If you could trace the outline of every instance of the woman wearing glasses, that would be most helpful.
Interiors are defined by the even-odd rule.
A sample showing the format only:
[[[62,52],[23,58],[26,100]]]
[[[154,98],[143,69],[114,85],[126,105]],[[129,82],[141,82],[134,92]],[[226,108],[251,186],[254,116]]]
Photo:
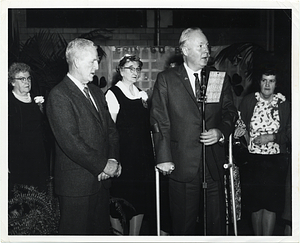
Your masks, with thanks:
[[[43,113],[42,106],[44,101],[42,96],[34,96],[30,93],[32,85],[31,83],[30,68],[27,64],[21,63],[14,63],[9,67],[8,76],[8,82],[12,88],[8,96],[8,143],[9,177],[9,190],[10,194],[15,184],[23,184],[36,187],[41,191],[46,191],[46,182],[49,177],[49,169],[44,142],[45,134],[43,128]]]
[[[137,88],[134,83],[138,80],[141,70],[143,64],[137,56],[126,55],[120,60],[116,70],[120,80],[109,89],[106,95],[109,111],[116,124],[120,139],[120,162],[122,165],[122,172],[120,178],[114,178],[111,190],[111,195],[116,198],[120,198],[125,200],[133,206],[135,210],[129,210],[126,212],[129,219],[129,235],[139,235],[142,222],[145,214],[151,205],[151,198],[149,198],[149,191],[152,185],[154,187],[153,177],[154,171],[153,153],[150,134],[149,111],[147,102],[148,98],[147,93]],[[112,220],[111,220],[113,228],[124,235],[124,231],[118,219],[119,215],[112,206],[111,214]]]

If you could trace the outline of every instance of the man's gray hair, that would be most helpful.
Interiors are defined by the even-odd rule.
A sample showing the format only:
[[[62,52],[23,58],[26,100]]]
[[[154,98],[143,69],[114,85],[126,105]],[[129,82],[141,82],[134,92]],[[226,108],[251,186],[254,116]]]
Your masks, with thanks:
[[[81,53],[91,47],[96,49],[97,51],[97,48],[94,43],[95,42],[82,38],[77,38],[69,42],[69,43],[66,49],[66,60],[69,65],[73,63],[75,58],[76,58],[80,57]]]
[[[191,34],[195,32],[198,32],[203,34],[202,30],[200,28],[196,27],[190,27],[192,28],[188,28],[184,30],[183,31],[180,37],[179,42],[179,46],[181,50],[183,46],[184,48],[184,46],[186,42],[190,37]]]

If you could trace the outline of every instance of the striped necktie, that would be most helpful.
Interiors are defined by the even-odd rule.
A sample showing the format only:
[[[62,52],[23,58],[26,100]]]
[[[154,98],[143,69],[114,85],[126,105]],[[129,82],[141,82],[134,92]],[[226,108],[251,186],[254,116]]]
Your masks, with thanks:
[[[90,94],[89,89],[86,85],[83,90],[86,96],[86,97],[94,108],[98,111],[97,107],[95,105],[92,100]]]
[[[200,102],[201,100],[201,91],[200,82],[199,78],[198,73],[194,73],[195,79],[195,95],[197,102]]]

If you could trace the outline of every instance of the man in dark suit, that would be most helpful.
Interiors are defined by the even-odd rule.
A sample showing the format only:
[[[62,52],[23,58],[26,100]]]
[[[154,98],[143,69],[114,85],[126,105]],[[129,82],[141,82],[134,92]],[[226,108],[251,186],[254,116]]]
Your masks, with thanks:
[[[195,73],[200,77],[202,69],[206,71],[206,83],[211,69],[206,67],[209,56],[209,45],[206,37],[199,28],[188,28],[182,32],[179,42],[184,61],[182,65],[164,71],[158,74],[153,92],[151,114],[151,123],[159,131],[153,134],[157,159],[157,167],[164,175],[169,174],[169,189],[170,203],[173,231],[175,235],[196,235],[196,221],[203,211],[199,210],[203,195],[202,176],[203,169],[202,153],[204,143],[206,150],[207,214],[207,235],[220,235],[225,234],[225,205],[223,185],[223,165],[225,161],[225,153],[223,142],[232,133],[237,114],[233,101],[230,85],[226,77],[224,78],[220,97],[217,102],[205,104],[205,131],[202,131],[203,117],[202,107],[196,100],[197,87]]]
[[[47,102],[47,115],[56,140],[55,153],[55,169],[54,173],[55,185],[55,191],[59,197],[61,217],[59,228],[59,234],[101,234],[108,235],[110,226],[109,211],[109,193],[110,177],[119,176],[121,172],[121,167],[118,162],[118,135],[113,121],[110,116],[104,96],[100,88],[90,83],[97,69],[99,59],[96,46],[91,41],[84,39],[75,39],[68,44],[66,51],[66,58],[69,68],[69,72],[63,80],[51,90]]]

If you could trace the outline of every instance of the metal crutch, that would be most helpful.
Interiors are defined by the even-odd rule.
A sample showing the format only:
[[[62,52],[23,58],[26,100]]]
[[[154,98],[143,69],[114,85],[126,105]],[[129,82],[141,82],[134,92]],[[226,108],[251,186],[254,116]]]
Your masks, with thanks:
[[[158,169],[155,165],[155,176],[156,194],[156,207],[157,225],[157,235],[160,236],[160,184],[159,180],[160,178],[160,174]],[[150,131],[151,136],[151,140],[153,149],[154,158],[156,161],[156,156],[154,144],[153,133],[159,132],[159,129],[157,124],[154,124],[152,127],[152,131]]]
[[[157,223],[157,235],[160,236],[160,184],[159,179],[160,177],[159,172],[157,168],[158,167],[155,167],[155,171],[156,187],[156,207]]]
[[[224,168],[227,169],[229,169],[230,175],[230,185],[232,205],[232,212],[233,216],[234,232],[235,236],[237,236],[237,223],[236,210],[235,197],[234,180],[233,171],[233,167],[235,166],[233,163],[232,146],[232,133],[229,137],[229,159],[228,164],[224,164]]]

